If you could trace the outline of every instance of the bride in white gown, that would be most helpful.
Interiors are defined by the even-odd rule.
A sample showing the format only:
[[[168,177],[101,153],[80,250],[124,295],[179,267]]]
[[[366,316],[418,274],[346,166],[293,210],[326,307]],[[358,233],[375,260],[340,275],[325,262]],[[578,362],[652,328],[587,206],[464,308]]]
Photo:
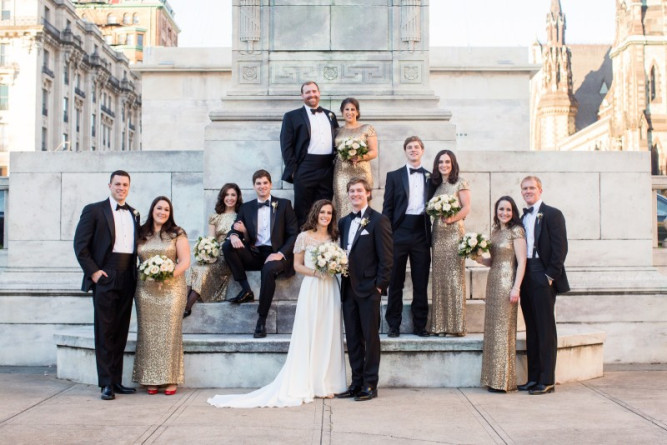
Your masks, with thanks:
[[[315,397],[329,397],[346,389],[346,380],[343,344],[341,303],[339,286],[334,277],[327,275],[323,276],[315,271],[312,255],[313,249],[326,242],[335,241],[338,237],[335,213],[331,200],[318,200],[312,207],[302,231],[298,236],[294,248],[294,267],[296,272],[304,275],[299,294],[288,354],[282,369],[271,383],[255,391],[245,394],[217,395],[208,399],[208,403],[217,407],[249,408],[262,407],[281,407],[296,406],[313,401]]]

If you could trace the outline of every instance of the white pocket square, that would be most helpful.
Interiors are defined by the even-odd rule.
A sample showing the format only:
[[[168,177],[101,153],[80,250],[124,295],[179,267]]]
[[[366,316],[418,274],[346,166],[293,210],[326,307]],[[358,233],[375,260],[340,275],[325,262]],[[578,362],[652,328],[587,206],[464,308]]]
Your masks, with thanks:
[[[369,235],[369,232],[368,231],[364,229],[360,234],[360,236],[367,235]]]

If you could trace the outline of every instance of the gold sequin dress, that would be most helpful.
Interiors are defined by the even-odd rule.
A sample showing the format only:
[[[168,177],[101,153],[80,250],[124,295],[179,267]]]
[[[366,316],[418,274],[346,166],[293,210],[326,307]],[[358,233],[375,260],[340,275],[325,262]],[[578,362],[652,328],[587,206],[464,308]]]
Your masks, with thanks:
[[[133,381],[146,386],[173,384],[181,384],[184,380],[182,333],[182,322],[186,301],[186,289],[185,276],[181,276],[168,279],[161,283],[149,281],[138,281],[135,299],[138,326],[136,352],[133,373]],[[137,247],[139,258],[142,262],[155,255],[164,255],[176,262],[176,240],[187,235],[183,232],[173,239],[164,234],[165,239],[161,239],[158,233]]]
[[[432,299],[430,332],[434,334],[446,334],[465,335],[465,259],[458,255],[458,246],[464,234],[464,224],[462,219],[453,224],[444,224],[440,218],[434,218],[432,228]],[[445,194],[458,196],[459,190],[469,190],[468,182],[460,177],[454,185],[444,181],[436,190],[434,196]]]
[[[498,390],[511,391],[516,389],[515,363],[516,357],[517,304],[512,304],[509,298],[511,290],[514,284],[517,263],[515,255],[513,243],[515,239],[525,238],[524,227],[516,226],[510,229],[494,229],[491,235],[491,266],[487,279],[485,313],[482,371],[480,382],[482,386],[487,386]]]
[[[373,188],[373,180],[370,161],[363,161],[357,162],[356,166],[349,162],[343,161],[337,157],[334,168],[334,205],[337,211],[337,215],[341,218],[352,212],[352,207],[347,196],[347,184],[350,179],[354,177],[364,177]],[[367,142],[368,137],[376,136],[376,132],[373,126],[369,124],[365,124],[353,129],[349,129],[342,127],[338,129],[335,138],[335,145],[337,148],[343,140],[350,138],[357,138]]]
[[[202,302],[219,302],[225,300],[227,290],[231,274],[231,270],[228,266],[220,248],[220,255],[215,263],[209,264],[200,264],[193,262],[189,272],[188,284],[193,290],[199,294]],[[215,226],[215,236],[220,245],[226,240],[227,234],[230,230],[236,218],[237,213],[225,213],[219,214],[215,213],[209,217],[208,224]]]

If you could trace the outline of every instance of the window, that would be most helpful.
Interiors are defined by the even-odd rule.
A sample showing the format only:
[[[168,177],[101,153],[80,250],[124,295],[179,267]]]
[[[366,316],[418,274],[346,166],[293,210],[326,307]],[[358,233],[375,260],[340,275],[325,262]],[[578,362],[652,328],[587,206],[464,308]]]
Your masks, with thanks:
[[[7,56],[8,44],[4,43],[0,44],[0,66],[4,66],[7,65],[8,61],[7,60]]]
[[[126,37],[125,41],[125,45],[129,46],[133,46],[134,44],[134,35],[132,34],[127,34]]]
[[[46,89],[42,89],[42,115],[47,117],[48,113],[48,90]]]
[[[113,36],[111,35],[106,35],[104,38],[106,43],[109,45],[113,45]]]
[[[4,21],[5,20],[10,20],[11,18],[11,4],[10,0],[2,0],[1,3],[1,7],[2,9],[0,18]]]
[[[127,25],[131,24],[131,15],[128,13],[124,13],[123,16],[123,24]]]
[[[125,151],[126,147],[125,138],[125,131],[123,131],[122,134],[122,145],[121,150],[124,151]]]
[[[137,47],[142,48],[143,48],[144,34],[138,34],[137,37]]]
[[[47,151],[47,138],[48,134],[47,129],[46,127],[42,127],[42,141],[41,150],[43,151]]]
[[[112,14],[108,14],[107,17],[107,24],[111,24],[110,25],[119,23],[118,22],[116,16]]]
[[[139,24],[139,18],[137,13],[134,13],[132,17],[132,23],[135,24]]]
[[[63,74],[64,83],[65,85],[69,85],[69,71],[70,71],[69,67],[69,63],[65,63],[64,65]]]
[[[93,81],[91,90],[92,96],[92,102],[95,103],[96,103],[96,100],[97,92],[95,83]]]
[[[650,101],[654,101],[656,98],[657,93],[656,80],[657,76],[656,75],[656,71],[655,66],[653,66],[650,71],[649,89],[649,93]]]
[[[95,138],[96,134],[96,114],[93,113],[92,115],[91,124],[91,137],[94,138]]]
[[[49,62],[50,54],[48,50],[44,50],[43,59],[43,67],[45,68],[49,68]]]
[[[68,122],[68,113],[69,101],[67,97],[64,97],[63,100],[63,122]]]
[[[76,112],[76,122],[75,120],[76,128],[76,132],[79,133],[80,131],[80,130],[81,110],[77,109]]]
[[[77,73],[76,76],[76,81],[75,86],[80,89],[81,87],[81,77],[80,73]]]
[[[45,7],[44,10],[44,20],[48,22],[50,22],[50,9],[47,7]]]
[[[0,110],[8,110],[9,108],[8,85],[4,85],[0,84]]]

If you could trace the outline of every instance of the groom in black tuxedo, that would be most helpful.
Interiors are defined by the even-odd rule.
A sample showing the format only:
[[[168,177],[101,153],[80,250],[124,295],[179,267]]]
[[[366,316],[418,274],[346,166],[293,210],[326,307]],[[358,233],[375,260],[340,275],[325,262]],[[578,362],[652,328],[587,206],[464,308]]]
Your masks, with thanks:
[[[126,344],[137,277],[136,268],[136,244],[139,226],[139,214],[125,202],[130,188],[130,176],[126,171],[118,170],[111,173],[109,185],[110,198],[84,207],[74,235],[74,249],[76,257],[84,272],[82,287],[83,292],[93,290],[95,348],[98,378],[98,383],[102,390],[101,399],[106,400],[113,400],[116,393],[127,394],[135,392],[135,388],[127,388],[122,385],[123,354]]]
[[[527,242],[527,264],[525,277],[521,286],[521,305],[526,327],[526,340],[528,371],[528,382],[518,386],[519,391],[528,391],[533,395],[550,393],[555,390],[555,371],[557,351],[557,335],[554,308],[557,294],[568,292],[570,288],[565,271],[564,264],[568,249],[565,221],[562,211],[541,202],[542,186],[540,179],[535,176],[528,176],[521,181],[521,193],[528,207],[524,209],[522,220],[526,232]]]
[[[258,319],[254,334],[255,339],[266,337],[265,322],[274,296],[276,276],[282,274],[286,277],[294,276],[293,261],[293,249],[298,233],[296,217],[289,200],[271,196],[272,183],[270,173],[265,170],[258,170],[253,175],[253,184],[258,198],[243,204],[227,240],[223,245],[224,256],[232,272],[234,279],[241,285],[242,291],[229,302],[237,304],[254,301],[254,296],[247,279],[246,270],[261,270],[261,284],[259,298]]]
[[[313,203],[320,199],[333,199],[333,163],[335,158],[334,143],[334,133],[339,124],[334,113],[319,106],[320,94],[318,85],[313,81],[308,81],[301,85],[301,96],[304,106],[286,113],[283,118],[280,139],[281,148],[284,165],[282,180],[294,184],[294,208],[300,228],[305,222],[309,211]]]
[[[427,182],[431,172],[423,168],[421,161],[424,151],[423,143],[419,137],[413,136],[406,139],[403,145],[408,164],[386,175],[383,214],[391,220],[393,235],[393,267],[389,286],[387,310],[385,318],[389,326],[388,337],[399,337],[403,306],[402,300],[407,260],[410,260],[411,274],[413,286],[413,298],[411,306],[413,321],[413,333],[424,338],[429,336],[426,326],[428,314],[428,305],[427,290],[430,264],[431,220],[425,212],[428,190]]]
[[[392,238],[391,225],[388,218],[369,207],[368,202],[371,197],[371,187],[364,178],[352,178],[347,185],[348,196],[354,211],[339,221],[340,241],[341,247],[347,251],[349,260],[349,277],[343,277],[341,293],[348,354],[352,375],[352,381],[347,391],[335,396],[341,398],[353,397],[357,401],[364,401],[377,397],[377,389],[380,355],[379,323],[381,294],[385,293],[389,282],[392,265]]]

